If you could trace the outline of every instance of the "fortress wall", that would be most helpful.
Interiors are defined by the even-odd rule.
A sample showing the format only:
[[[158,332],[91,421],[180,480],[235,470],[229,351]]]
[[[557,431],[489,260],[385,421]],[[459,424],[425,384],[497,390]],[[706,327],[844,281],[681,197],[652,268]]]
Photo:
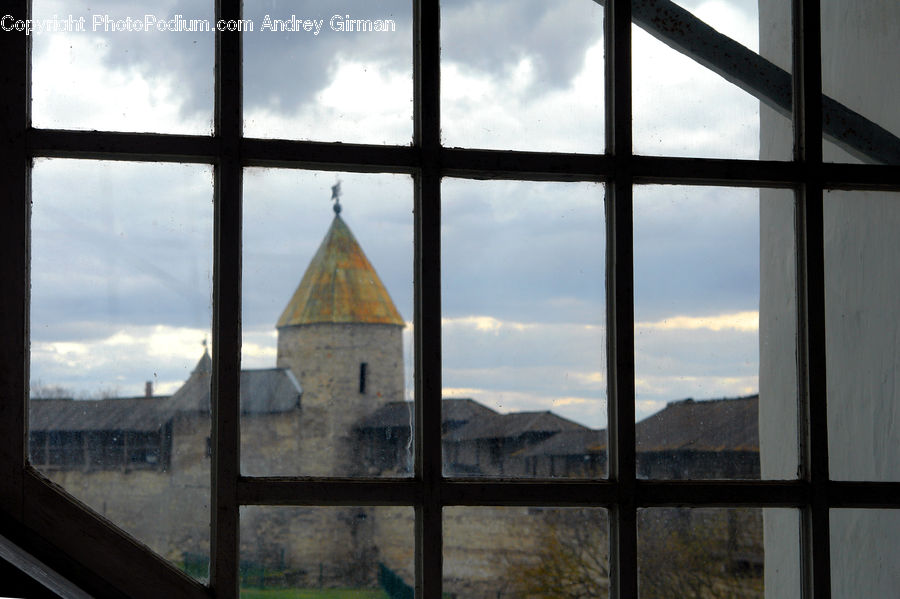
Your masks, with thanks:
[[[209,554],[210,461],[206,456],[206,440],[209,435],[209,419],[183,416],[174,421],[172,455],[168,471],[150,470],[41,470],[44,475],[67,492],[159,554],[176,563],[181,562],[184,552]]]
[[[410,507],[389,507],[369,508],[374,514],[374,537],[378,552],[378,559],[412,586],[415,580],[414,551],[414,509]]]
[[[380,507],[271,507],[249,506],[241,510],[241,559],[260,565],[267,569],[285,572],[284,578],[277,583],[304,588],[345,586],[377,587],[377,565],[383,562],[411,584],[413,580],[413,531],[414,517],[412,508]]]
[[[301,465],[301,414],[299,409],[287,413],[242,415],[241,420],[241,468],[242,474],[255,476],[298,475],[306,474]]]
[[[541,539],[542,525],[547,512],[539,509],[523,507],[477,507],[448,507],[443,510],[443,530],[444,590],[458,597],[470,599],[484,599],[514,596],[506,575],[507,570],[513,566],[533,559]]]

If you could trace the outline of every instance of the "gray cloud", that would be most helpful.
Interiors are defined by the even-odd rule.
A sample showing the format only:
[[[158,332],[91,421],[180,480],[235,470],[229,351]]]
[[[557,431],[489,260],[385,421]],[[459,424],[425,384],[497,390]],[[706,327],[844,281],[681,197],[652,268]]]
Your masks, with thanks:
[[[677,315],[706,315],[758,309],[759,297],[759,211],[757,190],[708,187],[648,186],[635,189],[634,239],[635,245],[635,307],[637,320],[652,320]]]
[[[487,182],[448,180],[444,185],[442,216],[442,269],[444,312],[447,316],[483,315],[527,322],[565,322],[602,323],[604,315],[605,245],[603,188],[596,185],[555,183]]]
[[[598,185],[446,180],[442,206],[442,292],[444,317],[490,316],[498,321],[541,325],[532,330],[449,328],[444,329],[445,386],[483,389],[517,399],[517,405],[548,408],[553,396],[604,396],[605,383],[566,374],[603,371],[603,341],[605,262],[603,187]],[[212,185],[207,168],[52,160],[37,164],[34,181],[32,334],[36,342],[103,340],[125,326],[158,325],[208,330]],[[756,309],[758,298],[758,208],[755,190],[654,186],[635,189],[635,275],[637,320],[656,320],[680,314],[697,316]],[[334,173],[252,168],[245,175],[243,324],[256,341],[265,340],[333,218],[328,200]],[[449,2],[443,16],[444,58],[482,75],[505,73],[530,51],[542,86],[535,94],[566,85],[584,63],[584,49],[596,39],[595,21],[580,16],[592,2],[545,3],[530,2]],[[411,36],[399,31],[409,4],[403,1],[397,34],[379,39],[331,35],[314,40],[271,34],[247,36],[248,105],[287,111],[310,101],[331,79],[337,59],[360,60],[388,70],[409,70]],[[412,320],[412,180],[404,176],[344,174],[344,215],[407,320]],[[705,398],[735,387],[711,386],[714,377],[752,377],[755,367],[755,334],[701,331],[654,332],[643,336],[638,344],[640,373],[654,379],[657,390],[639,390],[640,398],[671,399],[687,394]],[[212,105],[202,88],[211,77],[211,39],[169,33],[172,48],[157,48],[154,36],[104,37],[111,49],[105,68],[170,71],[185,74],[183,111],[203,111]],[[32,370],[47,383],[74,381],[86,387],[145,380],[154,371],[165,381],[183,380],[200,351],[198,338],[187,356],[102,355],[98,350],[87,368],[66,366],[38,347]],[[272,3],[257,4],[259,13],[312,11],[324,5]],[[347,2],[339,10],[383,17],[384,3]],[[143,15],[143,5],[93,5],[93,10]],[[686,113],[665,134],[677,137],[699,120]],[[745,143],[746,135],[729,133],[703,147]],[[188,13],[196,9],[171,3],[164,10]],[[588,333],[562,325],[600,325]],[[547,41],[571,30],[559,48]]]
[[[584,51],[602,35],[602,8],[589,0],[567,0],[549,3],[544,0],[450,0],[442,3],[442,58],[490,75],[506,72],[527,56],[532,59],[539,84],[534,93],[566,86],[584,65]]]
[[[37,340],[65,338],[93,339],[115,325],[164,323],[173,326],[210,327],[212,251],[212,192],[209,168],[200,166],[107,163],[101,162],[49,160],[38,162],[33,172],[32,247],[32,337]]]
[[[339,60],[352,60],[382,71],[412,74],[412,38],[411,3],[407,0],[345,0],[339,3],[316,0],[299,1],[263,0],[245,3],[244,18],[254,21],[254,31],[244,33],[245,109],[263,108],[287,114],[314,101],[316,93],[324,89],[333,79]],[[531,93],[537,94],[566,85],[583,65],[584,50],[599,35],[601,10],[593,3],[580,0],[549,4],[540,0],[489,2],[478,0],[446,1],[442,16],[442,44],[444,60],[460,63],[469,69],[492,76],[507,72],[525,56],[532,58],[539,84]],[[181,111],[186,118],[212,116],[212,102],[214,35],[201,32],[105,32],[101,30],[89,33],[91,40],[107,48],[103,64],[97,67],[127,72],[135,68],[147,78],[170,77],[176,81]],[[139,1],[102,0],[95,2],[80,1],[63,4],[35,2],[35,17],[42,18],[71,14],[86,17],[89,29],[94,16],[108,15],[112,20],[131,18],[142,19],[146,13],[167,20],[179,15],[186,19],[205,19],[214,24],[213,8],[182,0],[165,0],[150,7]],[[334,14],[347,15],[354,19],[390,19],[396,22],[396,32],[381,34],[340,33],[330,30],[328,23]],[[266,14],[275,19],[307,18],[325,21],[318,36],[308,32],[276,32],[260,30]],[[43,51],[42,39],[37,38],[36,51]]]

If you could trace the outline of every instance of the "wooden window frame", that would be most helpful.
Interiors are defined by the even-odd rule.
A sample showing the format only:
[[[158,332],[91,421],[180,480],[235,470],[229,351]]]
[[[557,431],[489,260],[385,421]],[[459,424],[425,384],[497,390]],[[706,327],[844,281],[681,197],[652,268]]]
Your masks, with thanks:
[[[597,506],[610,510],[611,597],[637,597],[637,509],[652,506],[738,506],[798,508],[802,515],[803,595],[830,598],[829,510],[838,507],[900,509],[900,483],[846,482],[829,479],[825,365],[823,191],[827,189],[900,190],[900,177],[895,166],[822,163],[820,0],[793,0],[795,155],[793,161],[723,160],[636,156],[632,153],[631,42],[631,0],[608,0],[605,12],[606,76],[606,153],[594,155],[445,148],[440,143],[440,24],[438,0],[413,0],[414,132],[410,147],[252,139],[242,137],[242,47],[240,33],[216,33],[215,133],[211,137],[35,129],[30,126],[30,44],[24,33],[0,33],[0,169],[3,179],[4,218],[0,219],[4,289],[0,304],[0,472],[0,511],[13,520],[1,530],[18,530],[25,543],[61,551],[54,563],[100,596],[237,598],[239,509],[244,505],[402,505],[415,507],[416,596],[441,598],[442,558],[442,509],[447,506]],[[26,463],[29,325],[30,169],[35,157],[202,163],[214,166],[214,298],[212,374],[212,520],[210,586],[192,580],[107,523],[87,513],[78,502],[47,485]],[[243,477],[239,470],[242,171],[251,166],[410,174],[415,185],[415,469],[412,478],[396,480],[353,480]],[[441,463],[441,340],[440,263],[441,178],[446,176],[527,180],[605,182],[606,188],[609,479],[589,481],[488,481],[443,478]],[[795,192],[798,269],[798,319],[802,478],[792,481],[639,481],[635,472],[632,189],[638,183],[654,183],[785,188]],[[240,19],[241,0],[216,0],[216,19]],[[13,15],[30,15],[30,0],[12,0],[6,9]],[[81,533],[90,531],[95,550],[81,551]]]

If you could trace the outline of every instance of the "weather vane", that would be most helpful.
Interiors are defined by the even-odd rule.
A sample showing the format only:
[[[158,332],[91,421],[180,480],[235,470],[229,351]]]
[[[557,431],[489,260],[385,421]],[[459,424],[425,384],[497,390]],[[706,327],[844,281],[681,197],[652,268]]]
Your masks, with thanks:
[[[335,214],[340,214],[341,210],[340,199],[341,194],[342,196],[341,187],[341,181],[337,180],[336,184],[331,187],[332,192],[331,199],[335,202],[333,207]]]

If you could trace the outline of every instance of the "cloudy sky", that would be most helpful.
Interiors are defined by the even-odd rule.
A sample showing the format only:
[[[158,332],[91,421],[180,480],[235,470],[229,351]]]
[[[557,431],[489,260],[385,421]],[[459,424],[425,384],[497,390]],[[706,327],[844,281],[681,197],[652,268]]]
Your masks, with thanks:
[[[33,173],[32,384],[70,389],[77,395],[140,394],[151,379],[159,393],[174,392],[193,367],[209,334],[212,225],[212,172],[210,166],[38,160]],[[603,185],[447,180],[443,183],[443,338],[445,395],[472,397],[500,410],[548,409],[593,426],[606,426]],[[738,396],[758,389],[759,220],[757,190],[648,186],[635,190],[636,382],[639,417],[652,413],[674,399]],[[452,146],[593,152],[603,151],[603,10],[591,0],[456,0],[445,2],[442,17],[442,131],[445,144]],[[245,133],[250,136],[386,144],[410,144],[412,132],[412,37],[409,1],[257,2],[246,1],[245,15],[257,28],[245,36]],[[39,127],[210,134],[212,121],[213,34],[198,32],[92,32],[93,18],[213,19],[211,8],[188,2],[34,2],[35,18],[85,17],[87,31],[34,35],[33,121]],[[274,366],[274,324],[331,221],[330,186],[342,179],[344,215],[407,321],[412,320],[412,180],[405,176],[249,168],[245,175],[243,364],[254,368]],[[645,154],[755,159],[759,152],[759,102],[636,28],[634,35],[634,151]],[[683,1],[678,3],[749,48],[758,48],[756,0]],[[334,14],[395,21],[396,31],[383,33],[336,32],[328,24]],[[320,33],[259,31],[266,14],[273,19],[325,19]],[[407,328],[407,380],[412,388],[411,322]]]

